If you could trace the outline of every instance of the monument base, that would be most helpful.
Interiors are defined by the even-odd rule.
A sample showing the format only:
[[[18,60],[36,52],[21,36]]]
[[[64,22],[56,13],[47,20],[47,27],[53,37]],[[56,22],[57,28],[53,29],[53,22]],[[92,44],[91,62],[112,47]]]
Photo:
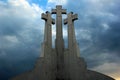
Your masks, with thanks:
[[[87,69],[86,63],[83,58],[75,56],[78,58],[74,58],[73,55],[70,55],[68,50],[65,50],[64,55],[65,53],[64,58],[64,70],[63,75],[64,73],[64,79],[62,79],[63,80],[114,80],[114,79],[110,77],[100,73],[94,71],[88,70]],[[33,70],[26,72],[11,79],[12,80],[61,80],[61,79],[59,79],[56,77],[57,75],[56,76],[57,72],[55,55],[56,53],[54,49],[53,49],[50,57],[50,54],[49,57],[40,57],[37,61]],[[51,60],[49,60],[50,58],[51,56]]]

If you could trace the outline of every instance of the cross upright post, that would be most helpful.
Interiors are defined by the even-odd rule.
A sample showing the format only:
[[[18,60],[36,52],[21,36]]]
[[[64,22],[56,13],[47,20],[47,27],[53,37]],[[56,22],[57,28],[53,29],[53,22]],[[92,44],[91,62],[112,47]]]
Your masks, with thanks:
[[[57,79],[63,80],[61,79],[65,78],[63,77],[64,75],[63,71],[64,73],[64,43],[62,29],[62,14],[66,14],[66,9],[62,9],[62,7],[63,6],[59,5],[55,7],[57,8],[56,9],[52,9],[52,14],[56,14],[56,36],[55,45],[57,57],[57,63],[56,61],[57,65],[56,64],[57,68]]]

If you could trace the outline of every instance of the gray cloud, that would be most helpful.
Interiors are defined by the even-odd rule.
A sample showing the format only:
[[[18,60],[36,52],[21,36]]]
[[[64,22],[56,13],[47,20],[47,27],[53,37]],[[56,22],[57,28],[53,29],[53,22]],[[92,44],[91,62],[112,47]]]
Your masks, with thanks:
[[[80,0],[72,1],[73,0],[69,1],[67,5],[65,5],[69,12],[72,11],[79,14],[79,20],[75,22],[75,26],[76,30],[77,39],[80,45],[81,55],[82,56],[86,59],[89,68],[94,68],[95,66],[99,66],[101,65],[109,62],[110,63],[115,62],[119,63],[120,41],[120,27],[119,29],[120,24],[119,20],[120,16],[119,7],[120,7],[119,5],[120,1],[116,0],[115,1],[111,0]],[[78,4],[76,6],[76,3],[80,3]]]
[[[1,76],[0,79],[4,80],[8,80],[6,79],[11,76],[32,68],[35,61],[38,56],[39,58],[40,52],[40,48],[42,40],[43,42],[43,37],[44,21],[41,20],[41,14],[43,11],[39,6],[35,4],[31,4],[31,6],[27,1],[23,0],[24,1],[19,0],[13,1],[14,0],[9,0],[6,2],[0,1],[0,38],[0,74],[4,76]]]
[[[0,48],[5,48],[5,49],[10,46],[14,45],[16,46],[20,45],[27,46],[31,46],[27,44],[32,44],[33,46],[34,41],[36,41],[41,39],[43,38],[39,36],[43,34],[43,30],[44,26],[43,25],[43,21],[41,21],[41,17],[40,16],[43,11],[43,10],[38,7],[37,5],[33,4],[32,6],[27,3],[26,1],[22,1],[23,2],[19,3],[20,1],[11,1],[9,0],[9,1],[5,3],[3,2],[1,2],[1,6],[0,8],[2,9],[0,9],[2,13],[0,15],[0,40],[2,41],[1,44]],[[9,46],[6,46],[7,45]]]

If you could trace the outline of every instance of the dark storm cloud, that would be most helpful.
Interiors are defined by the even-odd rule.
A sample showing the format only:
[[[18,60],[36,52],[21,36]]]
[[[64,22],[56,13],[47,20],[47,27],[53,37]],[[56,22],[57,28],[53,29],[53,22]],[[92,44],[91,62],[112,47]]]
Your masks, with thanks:
[[[120,50],[120,22],[114,22],[109,24],[110,28],[108,31],[100,35],[98,43],[98,46],[109,50],[111,52],[115,52],[120,58],[120,52],[119,54]],[[100,42],[101,42],[101,43],[100,44]]]
[[[26,70],[29,70],[34,67],[33,66],[37,57],[39,57],[40,53],[40,49],[41,43],[43,40],[43,30],[44,26],[43,25],[43,21],[41,20],[41,16],[40,16],[43,11],[37,5],[33,4],[34,5],[29,5],[27,1],[15,0],[17,1],[15,1],[10,0],[5,2],[1,1],[0,2],[0,76],[0,80],[7,80],[8,78],[9,77],[17,74],[22,72]]]
[[[10,16],[0,16],[0,29],[1,31],[2,29],[1,34],[6,35],[15,35],[19,33],[19,30],[20,32],[23,28],[23,24],[24,26],[26,22],[24,19],[17,18],[19,17],[15,18],[14,17],[13,15],[8,15]],[[11,17],[12,17],[12,18],[11,19]]]

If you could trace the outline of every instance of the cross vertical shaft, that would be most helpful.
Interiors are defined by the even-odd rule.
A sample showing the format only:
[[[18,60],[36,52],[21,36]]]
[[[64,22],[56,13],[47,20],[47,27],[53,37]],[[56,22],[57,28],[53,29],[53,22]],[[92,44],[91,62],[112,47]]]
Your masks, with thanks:
[[[66,14],[66,9],[62,9],[62,6],[56,6],[56,9],[52,9],[52,14],[56,14],[56,42],[55,40],[56,44],[55,42],[56,47],[55,45],[56,49],[57,57],[57,63],[56,61],[57,65],[56,64],[57,67],[57,77],[56,78],[61,80],[61,79],[65,78],[63,77],[64,75],[63,71],[64,73],[64,43],[62,29],[62,14]]]
[[[52,14],[56,14],[56,38],[59,39],[63,38],[62,31],[62,14],[66,14],[66,9],[62,9],[62,6],[56,6],[56,9],[52,9]]]

